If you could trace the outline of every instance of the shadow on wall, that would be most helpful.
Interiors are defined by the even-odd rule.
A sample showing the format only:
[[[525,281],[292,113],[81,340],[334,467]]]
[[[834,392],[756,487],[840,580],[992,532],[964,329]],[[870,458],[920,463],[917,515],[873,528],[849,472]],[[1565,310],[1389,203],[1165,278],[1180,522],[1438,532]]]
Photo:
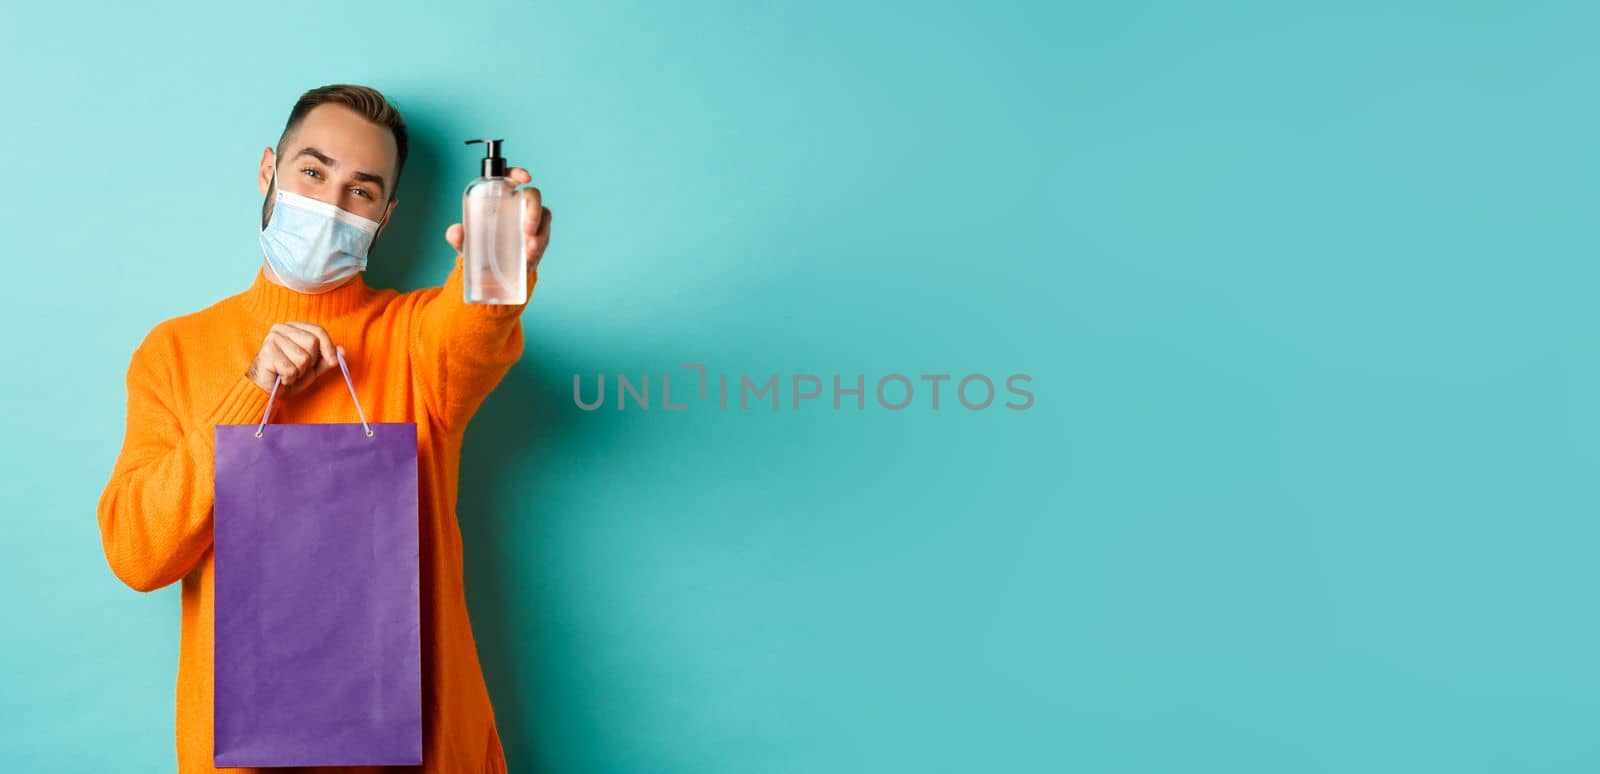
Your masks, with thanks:
[[[468,428],[463,448],[457,512],[462,534],[467,596],[477,647],[493,704],[501,740],[511,771],[535,771],[541,756],[532,747],[538,719],[532,715],[538,698],[526,694],[533,682],[528,678],[539,669],[532,661],[539,658],[539,610],[544,607],[518,591],[528,587],[528,561],[537,561],[538,551],[503,550],[508,537],[520,535],[523,542],[534,531],[525,521],[558,518],[543,508],[541,478],[529,472],[550,469],[549,462],[570,453],[581,418],[570,402],[570,374],[553,372],[551,362],[539,356],[533,343],[527,340],[523,357],[482,405]]]
[[[374,287],[405,290],[442,285],[453,265],[454,253],[444,239],[444,228],[461,219],[461,195],[477,168],[457,162],[452,144],[440,127],[429,119],[427,111],[418,111],[415,118],[410,112],[406,116],[410,139],[407,162],[398,187],[399,202],[388,225],[373,246],[367,271],[367,282]]]

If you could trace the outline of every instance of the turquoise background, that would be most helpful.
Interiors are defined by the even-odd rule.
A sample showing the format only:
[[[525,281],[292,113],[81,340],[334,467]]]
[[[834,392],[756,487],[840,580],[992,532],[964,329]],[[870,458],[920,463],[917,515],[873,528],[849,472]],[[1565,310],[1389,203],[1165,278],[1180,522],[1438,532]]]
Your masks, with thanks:
[[[129,353],[153,324],[244,289],[258,266],[256,164],[302,90],[341,80],[377,86],[400,105],[416,135],[393,227],[373,255],[372,284],[410,288],[441,283],[453,255],[441,237],[477,164],[465,138],[503,135],[511,162],[531,168],[557,218],[519,364],[470,426],[460,506],[474,624],[512,769],[521,772],[1523,772],[1591,769],[1600,750],[1600,628],[1594,617],[1599,395],[1594,263],[1596,7],[1579,3],[595,3],[567,4],[271,3],[244,12],[210,4],[21,4],[3,12],[0,58],[6,78],[0,221],[8,250],[0,413],[3,614],[0,755],[11,771],[170,772],[179,604],[177,585],[143,596],[118,583],[102,555],[94,509],[120,444]],[[1032,374],[1030,411],[939,409],[798,410],[579,411],[570,399],[573,374],[664,374],[695,361],[719,374]]]

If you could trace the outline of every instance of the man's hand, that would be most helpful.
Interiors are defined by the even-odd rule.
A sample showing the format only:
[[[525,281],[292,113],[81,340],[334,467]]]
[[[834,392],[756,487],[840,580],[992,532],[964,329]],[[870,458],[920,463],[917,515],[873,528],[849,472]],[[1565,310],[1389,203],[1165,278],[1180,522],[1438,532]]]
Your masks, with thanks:
[[[315,324],[289,321],[273,325],[245,375],[264,390],[271,392],[276,377],[281,376],[280,395],[291,395],[301,391],[325,372],[338,364],[334,345],[325,329]]]
[[[545,251],[550,234],[551,211],[542,205],[541,193],[538,188],[529,186],[517,192],[523,201],[523,215],[522,219],[526,250],[526,266],[528,270],[536,269]],[[447,242],[459,253],[462,249],[463,227],[459,222],[447,228],[445,236]],[[511,167],[506,176],[518,185],[531,182],[531,175],[525,168]]]

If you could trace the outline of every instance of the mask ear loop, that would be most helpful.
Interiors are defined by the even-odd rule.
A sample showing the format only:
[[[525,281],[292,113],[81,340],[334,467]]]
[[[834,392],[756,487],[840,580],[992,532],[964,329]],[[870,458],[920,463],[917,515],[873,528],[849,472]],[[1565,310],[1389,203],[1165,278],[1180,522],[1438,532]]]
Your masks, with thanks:
[[[281,190],[276,184],[276,170],[280,161],[275,155],[272,174],[272,177],[269,183],[269,190],[272,194],[273,208],[273,215],[277,214],[277,199],[280,198],[278,194]]]
[[[383,218],[389,214],[389,206],[393,201],[392,195],[384,202],[384,208],[377,222],[378,226],[374,231],[367,247],[366,253],[369,261],[375,247],[376,241],[381,232],[385,227]]]
[[[345,360],[343,347],[339,345],[336,349],[337,359],[353,401],[367,437],[373,437],[375,433],[365,418],[364,414]],[[275,376],[274,384],[269,394],[269,399],[260,424],[255,434],[256,439],[263,437],[263,429],[270,415],[276,392],[282,380],[282,374]]]
[[[271,225],[272,219],[276,217],[278,213],[278,203],[282,189],[276,185],[276,171],[281,160],[275,155],[274,162],[272,169],[272,176],[269,182],[269,191],[271,195],[269,199],[272,204],[272,212],[268,215],[267,220],[262,227],[263,231]]]

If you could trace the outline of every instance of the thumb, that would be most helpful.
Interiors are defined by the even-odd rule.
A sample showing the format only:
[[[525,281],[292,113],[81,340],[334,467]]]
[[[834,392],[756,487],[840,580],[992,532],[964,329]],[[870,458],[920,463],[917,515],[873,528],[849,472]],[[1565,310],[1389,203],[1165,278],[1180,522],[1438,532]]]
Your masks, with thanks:
[[[462,243],[464,232],[463,226],[458,223],[450,226],[446,229],[445,236],[447,243],[451,245],[453,249],[460,253],[462,249]]]

